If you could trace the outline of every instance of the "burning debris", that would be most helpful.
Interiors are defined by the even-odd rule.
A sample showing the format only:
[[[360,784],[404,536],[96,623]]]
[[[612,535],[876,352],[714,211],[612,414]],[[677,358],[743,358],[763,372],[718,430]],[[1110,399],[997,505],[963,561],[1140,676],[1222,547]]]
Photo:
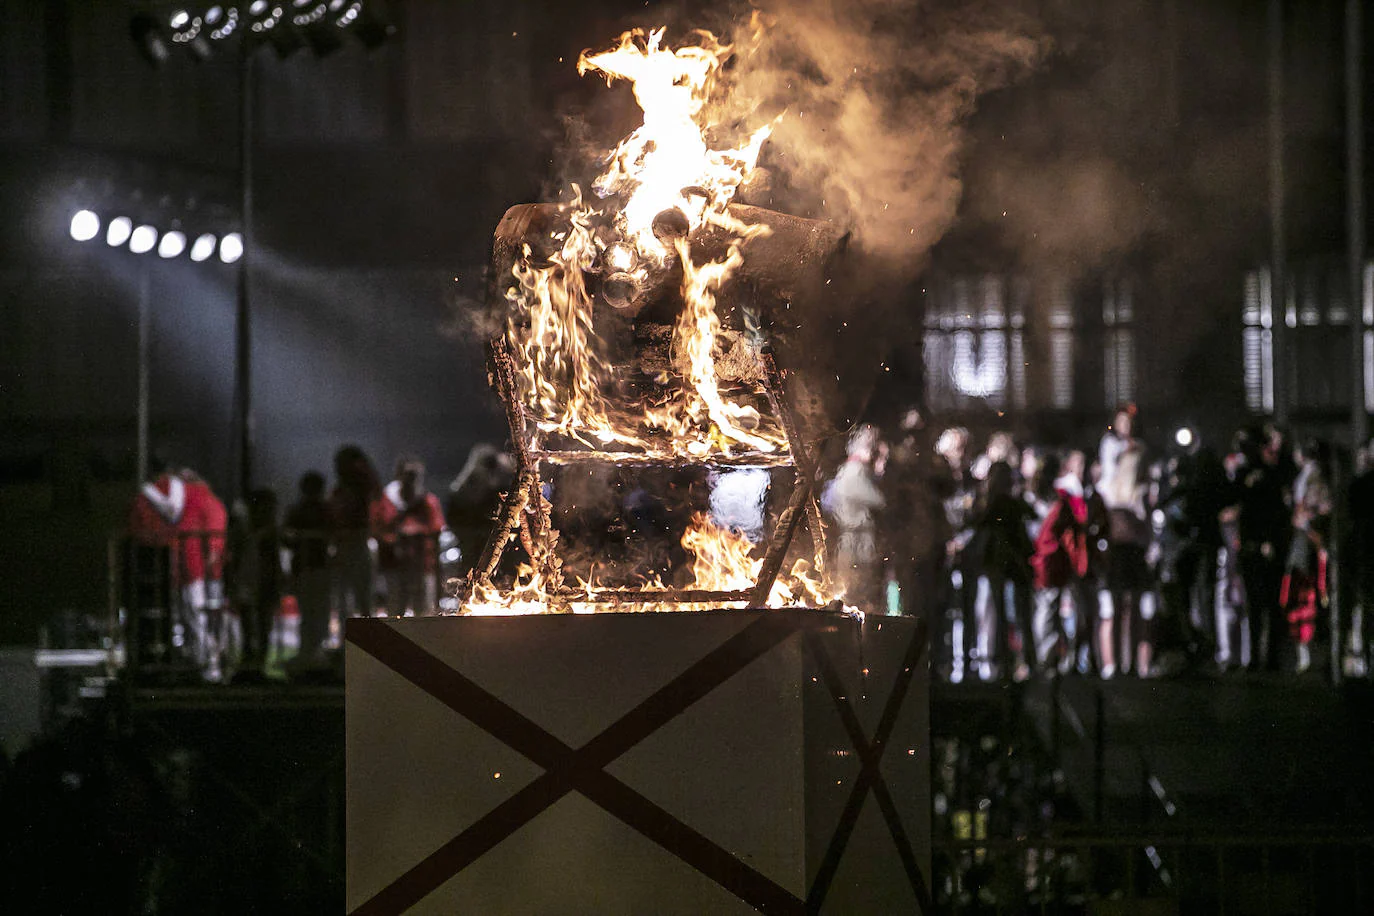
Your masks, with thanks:
[[[578,71],[630,82],[644,122],[611,152],[588,194],[574,184],[568,203],[517,206],[508,212],[495,233],[491,296],[507,305],[506,331],[490,348],[490,378],[506,406],[520,479],[503,506],[495,534],[464,585],[463,613],[505,614],[828,604],[822,526],[814,495],[816,471],[802,427],[821,411],[796,378],[785,381],[772,352],[786,353],[777,315],[825,284],[844,255],[847,238],[829,225],[736,203],[733,198],[752,173],[773,123],[736,131],[738,144],[712,142],[731,132],[704,116],[731,48],[704,31],[676,50],[665,46],[663,29],[626,32],[611,51],[582,54]],[[681,535],[681,549],[692,556],[689,581],[668,587],[656,569],[644,569],[632,586],[605,587],[595,569],[574,576],[562,554],[545,474],[591,464],[642,468],[662,465],[792,469],[791,495],[775,521],[762,558],[747,536],[717,526],[706,513],[695,513]],[[513,583],[501,588],[494,581],[503,553],[515,541],[527,557]],[[803,516],[811,532],[812,556],[788,557]],[[800,390],[802,410],[794,415],[790,398]]]

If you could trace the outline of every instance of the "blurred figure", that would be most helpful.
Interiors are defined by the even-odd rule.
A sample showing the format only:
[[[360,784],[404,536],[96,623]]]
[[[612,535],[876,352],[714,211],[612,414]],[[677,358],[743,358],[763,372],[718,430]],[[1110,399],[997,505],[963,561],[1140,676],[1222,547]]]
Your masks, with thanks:
[[[1064,461],[1062,474],[1053,482],[1056,497],[1040,528],[1032,561],[1036,594],[1035,629],[1040,665],[1049,662],[1051,646],[1058,646],[1057,668],[1066,674],[1077,662],[1078,648],[1083,636],[1078,588],[1088,571],[1087,508],[1081,477],[1085,456],[1080,452],[1072,452]]]
[[[1101,484],[1103,488],[1111,489],[1120,456],[1129,448],[1140,446],[1134,435],[1136,424],[1137,407],[1133,404],[1124,404],[1117,409],[1107,431],[1101,439],[1097,457],[1101,467]]]
[[[286,512],[282,540],[290,555],[291,586],[299,607],[300,619],[300,650],[294,667],[305,668],[315,666],[321,661],[330,622],[330,580],[329,557],[330,525],[329,507],[325,497],[325,477],[312,469],[299,480],[299,499]]]
[[[851,434],[847,447],[847,459],[823,491],[822,506],[834,521],[837,529],[836,574],[848,601],[863,609],[872,610],[880,607],[882,578],[880,560],[877,549],[875,518],[885,505],[883,496],[877,485],[885,466],[885,450],[875,426],[863,424]]]
[[[1054,482],[1060,476],[1062,465],[1058,454],[1053,451],[1041,451],[1037,453],[1027,450],[1033,457],[1029,466],[1023,459],[1023,473],[1025,484],[1021,496],[1031,510],[1031,515],[1028,521],[1028,533],[1033,542],[1038,536],[1040,527],[1059,497],[1054,488]]]
[[[902,614],[924,618],[933,627],[936,623],[928,617],[933,609],[943,608],[949,577],[942,574],[950,533],[942,502],[948,477],[940,473],[942,460],[930,447],[924,420],[918,408],[911,408],[903,415],[881,484],[886,505],[880,531],[883,555],[890,558]]]
[[[461,571],[465,576],[477,562],[489,538],[504,495],[515,486],[515,462],[510,455],[487,443],[479,443],[471,449],[463,468],[450,484],[445,514],[446,522],[456,538],[460,553]]]
[[[127,528],[137,542],[167,548],[173,589],[179,599],[172,640],[210,679],[218,679],[218,649],[209,624],[209,615],[223,604],[222,568],[228,512],[206,482],[189,468],[171,469],[160,459],[153,459],[154,478],[144,484],[131,505]]]
[[[1086,533],[1088,552],[1088,570],[1081,585],[1080,605],[1085,611],[1077,616],[1081,627],[1079,669],[1083,673],[1088,673],[1095,645],[1098,672],[1103,679],[1111,679],[1117,672],[1115,639],[1116,635],[1117,616],[1109,579],[1112,548],[1109,513],[1101,492],[1101,463],[1094,459],[1089,466],[1084,496],[1087,508]],[[1097,606],[1096,621],[1091,620],[1091,609]]]
[[[1180,627],[1189,660],[1195,665],[1214,660],[1217,646],[1216,585],[1218,555],[1222,545],[1220,515],[1233,500],[1232,487],[1223,465],[1211,449],[1201,447],[1195,436],[1173,459],[1174,472],[1161,506],[1176,543],[1165,583],[1165,600],[1169,608],[1169,618]]]
[[[1252,655],[1250,668],[1277,671],[1280,665],[1281,643],[1287,622],[1280,601],[1285,558],[1287,554],[1290,517],[1286,500],[1286,473],[1281,453],[1282,439],[1273,435],[1263,437],[1247,436],[1241,440],[1246,453],[1244,472],[1239,482],[1237,526],[1240,549],[1240,564],[1247,604],[1247,617]]]
[[[1033,577],[1030,560],[1035,548],[1027,533],[1027,518],[1031,510],[1014,493],[1014,472],[1006,461],[997,461],[990,465],[987,478],[972,526],[974,533],[966,549],[965,571],[975,586],[974,614],[977,625],[977,674],[983,680],[993,679],[996,669],[1018,681],[1027,678],[1034,653],[1029,591]]]
[[[281,545],[277,514],[277,497],[272,490],[263,488],[250,491],[246,501],[236,502],[233,522],[230,578],[234,606],[244,627],[244,647],[242,663],[234,681],[253,682],[265,680],[273,628],[281,601]]]
[[[1102,497],[1108,508],[1109,540],[1111,545],[1107,579],[1115,614],[1100,636],[1108,645],[1103,651],[1104,659],[1110,649],[1120,646],[1120,671],[1130,673],[1134,662],[1134,672],[1141,677],[1150,677],[1152,654],[1150,626],[1155,616],[1155,596],[1147,556],[1152,534],[1149,523],[1147,505],[1148,483],[1143,465],[1143,449],[1136,445],[1121,453],[1111,485],[1103,488]]]
[[[444,525],[443,513],[438,498],[425,488],[425,466],[417,458],[405,457],[398,461],[395,478],[384,489],[382,497],[374,502],[372,513],[374,530],[378,539],[379,567],[385,577],[389,617],[421,616],[433,613],[437,600],[436,572],[438,567],[437,538]]]
[[[992,465],[998,462],[1006,463],[1013,472],[1013,483],[1015,483],[1015,471],[1021,461],[1012,434],[1006,431],[996,431],[991,434],[984,452],[973,461],[970,469],[973,477],[980,482],[986,480]]]
[[[1352,614],[1349,641],[1346,651],[1346,674],[1353,676],[1368,676],[1370,672],[1369,655],[1371,622],[1374,618],[1374,443],[1369,443],[1356,455],[1356,475],[1348,490],[1347,503],[1351,522],[1350,573],[1354,581],[1356,603]]]
[[[1309,440],[1295,453],[1299,473],[1293,487],[1292,541],[1287,556],[1279,601],[1286,611],[1291,635],[1297,650],[1296,672],[1304,674],[1311,666],[1311,649],[1320,611],[1328,606],[1327,582],[1328,552],[1332,499],[1329,483],[1329,452],[1325,444],[1316,440]]]
[[[221,674],[219,657],[225,646],[235,640],[236,621],[225,613],[223,569],[228,519],[226,506],[203,478],[190,468],[182,468],[178,474],[185,484],[185,508],[178,526],[178,534],[183,545],[182,566],[190,618],[195,621],[194,636],[187,641],[196,647],[195,655],[202,664],[207,678],[216,681]]]
[[[1232,504],[1223,509],[1219,517],[1222,543],[1217,566],[1216,608],[1218,635],[1217,663],[1223,672],[1248,665],[1258,647],[1250,643],[1247,605],[1240,563],[1241,546],[1238,523],[1239,509],[1234,503],[1239,488],[1238,481],[1245,475],[1246,459],[1237,437],[1224,460],[1224,466],[1230,489]]]
[[[934,449],[941,458],[938,489],[943,495],[943,507],[949,539],[945,547],[949,586],[945,595],[944,616],[946,625],[939,644],[948,647],[950,663],[950,680],[957,682],[962,679],[965,668],[975,653],[974,630],[972,623],[973,588],[963,569],[963,551],[972,536],[972,522],[976,499],[976,484],[968,464],[967,453],[969,438],[968,431],[961,427],[951,427],[941,432]]]
[[[370,537],[371,507],[382,495],[377,473],[368,456],[357,445],[345,445],[333,457],[336,482],[328,503],[335,548],[334,569],[334,583],[337,597],[335,605],[342,616],[372,616],[376,611],[376,601],[373,560],[369,543]]]

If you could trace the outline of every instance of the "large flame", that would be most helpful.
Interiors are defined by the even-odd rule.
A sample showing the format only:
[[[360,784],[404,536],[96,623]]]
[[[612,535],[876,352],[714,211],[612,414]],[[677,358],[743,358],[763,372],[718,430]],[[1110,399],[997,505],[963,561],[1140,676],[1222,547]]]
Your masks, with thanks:
[[[616,221],[641,254],[663,261],[670,253],[653,232],[653,223],[658,214],[676,209],[684,215],[691,230],[708,220],[730,228],[742,228],[727,216],[726,207],[755,162],[773,125],[760,126],[741,147],[716,150],[708,146],[699,120],[721,66],[732,50],[707,32],[695,32],[698,43],[671,50],[661,47],[664,28],[647,34],[637,30],[624,33],[614,50],[579,57],[578,72],[598,71],[606,76],[608,85],[618,78],[629,80],[644,115],[644,123],[614,150],[607,170],[593,184],[598,191],[627,198]]]
[[[732,50],[707,32],[693,33],[694,42],[673,50],[663,45],[664,30],[625,32],[612,50],[581,55],[577,70],[631,83],[644,122],[614,149],[592,186],[600,205],[575,186],[563,210],[567,222],[539,255],[527,246],[515,265],[507,334],[518,363],[517,387],[541,437],[563,436],[604,454],[676,458],[784,454],[787,440],[775,421],[733,398],[717,377],[716,355],[722,328],[715,299],[743,263],[743,243],[770,231],[763,224],[747,225],[730,214],[728,206],[755,163],[772,124],[753,130],[740,145],[715,148],[708,140],[717,125],[704,122],[718,74]],[[671,349],[680,377],[667,396],[652,404],[624,405],[606,396],[614,371],[598,345],[587,275],[607,267],[641,280],[676,263],[680,270],[683,307],[673,330]],[[748,539],[697,514],[681,540],[694,557],[692,589],[739,592],[752,589],[762,565]],[[502,590],[476,583],[462,610],[471,614],[520,614],[559,611],[588,612],[604,608],[592,600],[596,581],[582,581],[578,589],[560,588],[534,565],[522,566],[513,588]],[[803,560],[773,585],[769,606],[828,602]],[[692,259],[692,232],[709,223],[731,240],[725,257],[698,264]],[[651,579],[613,606],[615,610],[686,610],[703,606],[653,600],[662,583]]]
[[[699,123],[717,72],[731,50],[707,33],[696,33],[697,44],[672,50],[662,46],[663,28],[650,33],[627,31],[613,50],[581,56],[578,72],[596,71],[610,81],[628,79],[644,115],[643,124],[618,145],[592,187],[607,200],[603,211],[587,200],[576,186],[564,209],[570,224],[544,262],[527,249],[512,270],[518,282],[507,294],[513,306],[508,335],[521,362],[520,390],[541,434],[560,434],[596,448],[614,444],[652,456],[704,456],[748,451],[771,453],[784,448],[785,436],[751,407],[730,402],[718,386],[714,357],[721,324],[715,314],[715,295],[742,263],[737,242],[769,232],[765,225],[744,225],[726,209],[744,178],[753,167],[772,125],[760,127],[738,148],[714,149],[705,138],[712,125]],[[648,264],[663,264],[675,256],[683,267],[684,314],[674,330],[673,349],[690,367],[667,402],[632,410],[612,405],[603,390],[612,373],[597,345],[586,275],[601,261],[644,280]],[[708,222],[737,236],[726,260],[693,266],[686,235]],[[655,219],[669,213],[675,225],[673,244],[667,245],[655,233]],[[593,220],[610,221],[614,238],[593,230]]]
[[[755,545],[740,532],[717,526],[706,513],[696,513],[681,539],[681,545],[693,555],[692,578],[687,589],[737,592],[752,589],[764,561],[753,556]],[[504,590],[478,584],[466,603],[462,612],[477,616],[501,616],[556,612],[593,613],[606,607],[589,599],[597,584],[588,580],[580,583],[580,588],[561,595],[552,595],[539,572],[527,564],[521,567],[514,587]],[[766,606],[826,605],[835,596],[827,596],[805,560],[799,560],[772,585]],[[616,602],[613,609],[622,612],[679,611],[724,607],[743,607],[744,601],[700,603],[654,601],[654,591],[665,589],[657,578],[646,580],[640,591],[626,591],[626,600]]]

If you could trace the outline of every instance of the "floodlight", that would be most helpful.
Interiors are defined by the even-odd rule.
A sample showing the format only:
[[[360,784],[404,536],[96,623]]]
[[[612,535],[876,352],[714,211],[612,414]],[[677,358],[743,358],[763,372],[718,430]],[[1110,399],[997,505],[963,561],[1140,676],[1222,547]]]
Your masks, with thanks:
[[[196,238],[190,249],[190,257],[192,261],[199,262],[207,260],[214,252],[217,240],[215,235],[211,233],[205,233]]]
[[[106,238],[107,244],[112,247],[119,247],[129,240],[133,228],[131,218],[123,216],[119,216],[110,221],[107,229]]]
[[[91,240],[99,234],[100,228],[100,220],[94,212],[83,209],[76,212],[72,217],[70,224],[70,234],[73,240],[84,242]]]
[[[243,256],[244,248],[241,233],[235,232],[224,236],[220,243],[220,258],[222,262],[228,264],[236,262]]]
[[[169,22],[173,31],[172,39],[174,43],[184,45],[198,61],[208,60],[212,53],[212,48],[203,33],[204,21],[200,15],[193,15],[182,9],[173,14]]]
[[[184,252],[186,247],[186,236],[180,231],[173,230],[164,234],[159,242],[157,252],[160,257],[167,259],[175,258]]]
[[[219,13],[220,7],[214,6],[206,13],[206,24],[211,28],[210,37],[214,40],[222,40],[230,36],[237,29],[239,22],[239,13],[237,7],[229,7],[226,13]]]
[[[133,229],[129,241],[130,250],[136,254],[143,254],[152,250],[157,243],[158,233],[154,227],[144,224]]]

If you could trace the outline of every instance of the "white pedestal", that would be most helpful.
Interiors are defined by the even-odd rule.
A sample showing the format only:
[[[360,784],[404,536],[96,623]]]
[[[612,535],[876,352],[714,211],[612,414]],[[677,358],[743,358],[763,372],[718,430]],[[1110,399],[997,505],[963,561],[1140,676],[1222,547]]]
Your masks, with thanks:
[[[919,913],[927,897],[930,855],[927,661],[923,632],[911,619],[854,617],[817,610],[348,620],[346,656],[347,780],[347,908],[350,913],[530,914],[655,916],[748,913]]]

